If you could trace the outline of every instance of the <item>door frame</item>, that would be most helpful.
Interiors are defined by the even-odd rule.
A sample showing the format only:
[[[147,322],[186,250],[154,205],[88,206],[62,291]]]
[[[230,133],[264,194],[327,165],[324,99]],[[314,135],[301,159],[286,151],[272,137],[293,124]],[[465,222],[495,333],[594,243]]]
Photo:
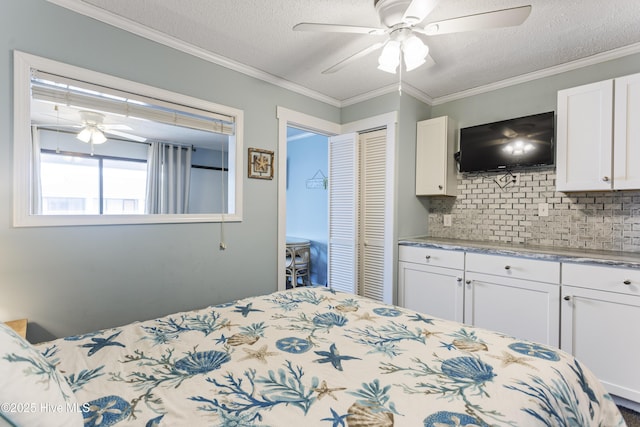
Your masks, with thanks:
[[[286,172],[287,150],[287,128],[291,126],[311,131],[318,134],[329,136],[352,132],[362,132],[384,127],[387,128],[388,151],[387,164],[393,171],[395,166],[398,114],[397,110],[344,124],[340,124],[322,119],[303,113],[278,106],[276,113],[278,121],[278,149],[277,158],[278,206],[277,241],[277,260],[276,281],[278,290],[286,290],[286,282],[284,273],[285,267],[286,235]],[[387,225],[392,230],[385,239],[385,266],[385,301],[392,302],[394,293],[393,267],[394,259],[393,243],[395,236],[395,180],[391,179],[387,183],[389,193],[393,202],[387,204]]]

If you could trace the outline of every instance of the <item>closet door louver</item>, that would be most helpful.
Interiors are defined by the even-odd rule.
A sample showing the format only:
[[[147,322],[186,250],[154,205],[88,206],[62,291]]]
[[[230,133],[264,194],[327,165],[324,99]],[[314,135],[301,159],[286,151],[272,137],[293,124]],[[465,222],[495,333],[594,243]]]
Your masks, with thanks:
[[[356,244],[357,234],[358,169],[357,146],[357,133],[340,135],[329,138],[329,233],[328,256],[328,284],[332,289],[357,294],[357,248]]]
[[[359,294],[381,302],[385,300],[384,286],[385,270],[384,254],[385,230],[385,208],[387,175],[386,170],[387,144],[386,129],[360,134],[360,168],[359,239]]]

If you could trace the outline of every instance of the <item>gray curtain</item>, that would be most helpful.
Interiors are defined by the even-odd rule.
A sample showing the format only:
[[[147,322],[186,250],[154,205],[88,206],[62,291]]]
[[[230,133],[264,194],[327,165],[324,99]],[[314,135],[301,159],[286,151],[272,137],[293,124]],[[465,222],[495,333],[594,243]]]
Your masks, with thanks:
[[[166,143],[152,142],[148,148],[147,171],[146,214],[183,214],[188,213],[189,192],[190,184],[192,148]]]

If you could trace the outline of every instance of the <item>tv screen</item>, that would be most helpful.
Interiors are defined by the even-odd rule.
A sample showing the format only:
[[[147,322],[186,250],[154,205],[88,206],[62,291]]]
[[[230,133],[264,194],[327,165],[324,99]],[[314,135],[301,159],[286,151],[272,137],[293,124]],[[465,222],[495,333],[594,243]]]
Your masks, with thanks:
[[[554,165],[554,111],[459,129],[460,151],[459,163],[461,172],[508,170],[525,167],[548,165]]]

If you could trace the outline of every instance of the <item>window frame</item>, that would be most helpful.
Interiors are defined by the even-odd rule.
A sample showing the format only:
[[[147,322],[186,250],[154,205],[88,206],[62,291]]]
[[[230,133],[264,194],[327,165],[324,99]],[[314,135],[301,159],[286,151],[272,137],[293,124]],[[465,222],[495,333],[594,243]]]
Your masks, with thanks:
[[[56,150],[46,149],[41,149],[41,155],[44,154],[58,156],[64,156],[87,159],[92,159],[97,161],[96,165],[98,177],[98,204],[100,212],[100,215],[128,215],[126,214],[111,214],[105,213],[107,201],[110,199],[105,198],[105,162],[114,161],[134,163],[143,163],[146,167],[147,160],[107,155],[97,154],[90,154],[74,152],[64,151],[57,152]],[[42,214],[45,215],[56,215],[54,214]],[[44,198],[43,201],[43,211],[44,209]],[[82,214],[85,215],[92,215],[90,214]]]
[[[13,198],[13,227],[110,225],[121,224],[138,224],[242,222],[242,200],[243,170],[243,143],[244,115],[242,110],[218,104],[105,74],[29,54],[15,50],[14,55],[14,85]],[[236,169],[228,177],[228,191],[236,193],[229,204],[234,204],[232,213],[191,214],[134,214],[112,215],[37,215],[31,213],[31,117],[30,113],[31,95],[31,74],[34,69],[110,87],[178,104],[215,112],[234,117],[236,126],[235,135],[230,136],[228,159],[227,167]]]

